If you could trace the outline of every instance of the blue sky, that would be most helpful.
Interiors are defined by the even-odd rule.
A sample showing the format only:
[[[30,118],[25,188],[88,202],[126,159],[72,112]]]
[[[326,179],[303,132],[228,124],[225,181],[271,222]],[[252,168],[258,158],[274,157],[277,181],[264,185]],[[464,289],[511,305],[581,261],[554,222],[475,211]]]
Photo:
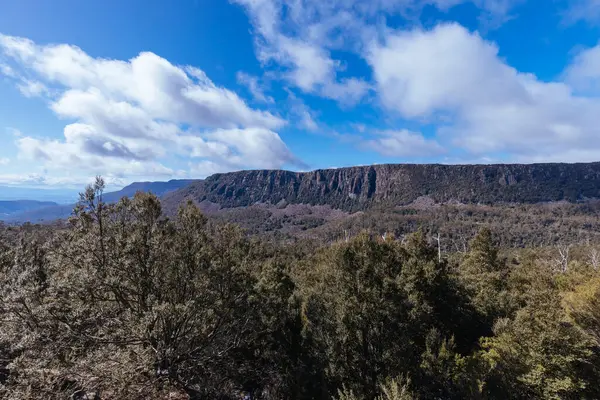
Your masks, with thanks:
[[[73,0],[37,1],[0,0],[0,185],[78,188],[100,173],[115,187],[141,180],[165,180],[175,178],[201,178],[216,172],[261,168],[312,169],[379,163],[431,162],[462,163],[585,161],[600,161],[600,1],[452,0],[337,0],[326,2],[315,0],[180,0],[176,2],[145,0],[86,2]]]

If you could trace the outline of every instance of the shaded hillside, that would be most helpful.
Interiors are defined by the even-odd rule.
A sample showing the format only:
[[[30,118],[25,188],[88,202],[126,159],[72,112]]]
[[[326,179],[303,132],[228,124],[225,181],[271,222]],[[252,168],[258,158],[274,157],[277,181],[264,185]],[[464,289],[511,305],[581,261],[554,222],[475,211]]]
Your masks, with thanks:
[[[15,186],[6,186],[0,185],[0,201],[7,201],[32,200],[46,202],[54,202],[60,204],[67,204],[77,200],[77,190],[69,189],[58,189],[49,187],[41,188],[35,188]]]
[[[243,207],[258,203],[328,205],[334,208],[352,212],[368,209],[375,205],[389,206],[408,205],[424,195],[438,203],[454,202],[475,204],[518,203],[535,203],[565,200],[571,202],[592,198],[600,198],[600,163],[582,163],[578,164],[526,164],[470,165],[407,164],[366,166],[323,170],[301,173],[277,170],[244,171],[214,175],[169,194],[163,198],[166,210],[173,211],[185,199],[215,203],[224,208]]]
[[[103,197],[104,201],[110,203],[116,202],[123,197],[132,197],[137,191],[150,192],[158,196],[161,196],[172,191],[182,188],[196,181],[192,180],[171,180],[167,182],[135,182],[118,191],[105,193]],[[37,222],[50,221],[68,218],[72,213],[75,204],[59,205],[52,202],[53,206],[27,210],[3,216],[0,211],[0,219],[9,222]]]
[[[135,182],[118,191],[108,193],[104,194],[104,201],[114,203],[123,197],[132,197],[137,191],[152,193],[160,197],[170,192],[187,186],[198,181],[189,179],[191,180],[172,180],[165,182]]]
[[[10,200],[8,201],[0,201],[0,216],[5,215],[9,215],[25,211],[28,211],[45,207],[55,206],[59,205],[57,203],[48,201],[22,200]]]

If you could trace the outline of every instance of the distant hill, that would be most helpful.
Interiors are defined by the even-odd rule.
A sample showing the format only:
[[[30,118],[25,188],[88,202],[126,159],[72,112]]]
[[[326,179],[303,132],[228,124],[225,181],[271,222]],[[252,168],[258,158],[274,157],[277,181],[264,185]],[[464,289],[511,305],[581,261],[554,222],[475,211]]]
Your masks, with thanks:
[[[135,182],[118,191],[105,193],[103,197],[105,201],[110,203],[119,201],[123,197],[133,197],[138,191],[145,192],[150,192],[160,197],[170,192],[187,186],[198,181],[189,179],[187,180],[172,180],[165,182]]]
[[[54,202],[46,201],[24,200],[0,200],[0,216],[5,216],[21,212],[34,210],[47,207],[58,206],[58,204]]]
[[[75,204],[59,205],[54,202],[46,206],[5,215],[0,212],[0,220],[16,223],[27,222],[37,222],[50,221],[68,218],[72,213]],[[170,192],[184,187],[197,181],[193,180],[171,180],[167,182],[136,182],[129,185],[118,191],[105,193],[103,197],[105,202],[112,203],[116,202],[123,197],[132,197],[137,191],[147,192],[151,192],[160,197]]]
[[[319,170],[308,172],[294,172],[279,170],[258,170],[216,174],[166,195],[163,200],[165,208],[172,213],[185,199],[192,199],[198,203],[209,202],[222,208],[245,207],[258,203],[327,205],[333,208],[351,212],[364,210],[379,206],[388,207],[410,204],[424,197],[436,203],[490,204],[507,203],[537,203],[559,201],[577,202],[582,200],[600,198],[600,162],[571,164],[558,163],[536,164],[453,165],[425,164],[391,164]]]
[[[68,204],[77,200],[77,190],[69,189],[39,188],[34,188],[15,186],[0,186],[0,201],[13,201],[26,199],[27,200],[33,200],[45,202],[54,202],[60,204]]]

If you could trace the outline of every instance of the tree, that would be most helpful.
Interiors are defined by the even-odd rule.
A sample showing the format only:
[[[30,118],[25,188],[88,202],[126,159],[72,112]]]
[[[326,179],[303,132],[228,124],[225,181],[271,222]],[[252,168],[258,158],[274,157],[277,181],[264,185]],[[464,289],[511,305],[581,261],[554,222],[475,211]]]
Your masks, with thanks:
[[[405,371],[402,361],[410,357],[403,332],[407,332],[409,321],[405,295],[396,282],[401,269],[400,251],[392,241],[375,241],[364,233],[345,243],[341,243],[322,251],[301,281],[301,292],[304,304],[303,318],[306,332],[315,340],[326,364],[326,375],[331,384],[332,395],[343,383],[363,397],[374,398],[379,382],[387,376],[391,376],[398,370]]]
[[[507,289],[507,283],[509,271],[505,261],[498,258],[498,251],[493,242],[491,231],[483,227],[470,243],[470,249],[460,266],[462,280],[466,287],[471,293],[475,307],[485,318],[485,322],[490,327],[495,319],[507,316],[511,310]]]
[[[133,200],[125,199],[112,207],[96,201],[98,184],[81,198],[88,204],[78,209],[72,222],[73,229],[61,232],[48,255],[42,257],[32,250],[13,267],[9,292],[3,295],[10,320],[9,341],[21,350],[11,369],[12,390],[25,398],[28,389],[48,398],[60,398],[71,394],[152,398],[163,396],[171,391],[182,391],[195,398],[214,397],[244,387],[244,378],[239,373],[239,357],[256,338],[258,330],[256,312],[260,304],[254,293],[255,279],[251,273],[256,263],[249,243],[240,230],[231,226],[210,227],[194,205],[183,208],[174,222],[162,217],[160,203],[154,195],[138,193]],[[22,274],[35,277],[25,279]]]
[[[590,378],[589,364],[593,362],[594,356],[592,344],[582,330],[568,320],[565,310],[561,303],[562,297],[556,277],[530,263],[528,271],[522,271],[518,289],[526,294],[522,299],[522,307],[516,311],[512,317],[499,319],[494,326],[494,336],[482,339],[483,350],[481,358],[486,366],[483,380],[484,393],[493,398],[504,398],[508,397],[554,399],[559,398],[595,398],[594,387],[588,384],[598,378]]]
[[[342,387],[358,396],[373,400],[379,393],[379,384],[389,376],[410,376],[420,393],[427,394],[434,378],[421,368],[421,360],[427,349],[426,336],[433,329],[437,329],[445,337],[459,336],[461,351],[468,351],[476,343],[477,337],[470,334],[467,328],[474,314],[457,280],[452,276],[445,262],[438,263],[437,250],[426,242],[423,234],[420,232],[409,237],[404,246],[392,240],[375,240],[363,233],[348,243],[339,243],[319,254],[299,282],[301,294],[304,300],[304,321],[307,333],[314,337],[316,351],[323,356],[331,394]]]

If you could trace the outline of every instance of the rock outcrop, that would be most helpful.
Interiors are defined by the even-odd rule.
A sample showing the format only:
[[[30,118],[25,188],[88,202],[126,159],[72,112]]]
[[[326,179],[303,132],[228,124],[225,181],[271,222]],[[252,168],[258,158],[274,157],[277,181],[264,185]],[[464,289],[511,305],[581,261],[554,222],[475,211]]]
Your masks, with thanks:
[[[533,203],[565,200],[575,202],[590,198],[600,198],[600,163],[552,164],[445,165],[433,164],[394,164],[319,170],[308,172],[294,172],[279,170],[258,170],[216,174],[166,195],[164,201],[167,208],[176,206],[186,199],[192,199],[199,203],[205,201],[218,204],[224,208],[249,206],[256,203],[329,205],[347,211],[357,211],[380,205],[385,206],[406,205],[425,195],[437,202],[486,203]]]

